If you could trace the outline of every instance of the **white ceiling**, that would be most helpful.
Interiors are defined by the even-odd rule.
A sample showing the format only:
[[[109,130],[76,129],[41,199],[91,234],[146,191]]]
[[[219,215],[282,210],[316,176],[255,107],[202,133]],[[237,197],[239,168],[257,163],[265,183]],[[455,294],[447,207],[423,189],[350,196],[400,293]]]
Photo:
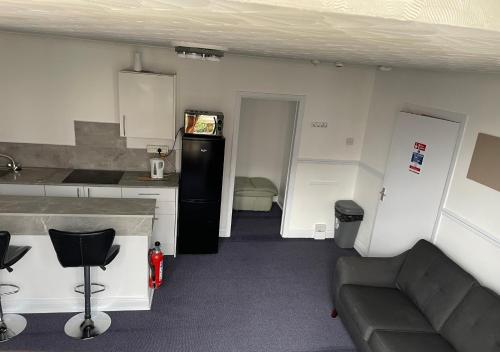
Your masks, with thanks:
[[[175,40],[227,47],[231,53],[267,56],[367,64],[442,69],[500,71],[500,0],[494,0],[141,0],[1,0],[0,5],[0,29],[6,30],[57,34],[88,38],[117,40],[138,43],[171,46]]]

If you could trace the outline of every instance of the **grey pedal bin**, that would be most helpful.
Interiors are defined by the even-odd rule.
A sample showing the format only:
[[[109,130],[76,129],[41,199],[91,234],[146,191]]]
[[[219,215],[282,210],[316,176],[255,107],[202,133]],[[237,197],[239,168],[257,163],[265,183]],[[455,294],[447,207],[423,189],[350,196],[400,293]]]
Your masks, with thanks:
[[[353,248],[360,224],[363,219],[364,211],[358,204],[351,200],[340,200],[335,203],[335,226],[334,239],[337,245],[342,248]]]

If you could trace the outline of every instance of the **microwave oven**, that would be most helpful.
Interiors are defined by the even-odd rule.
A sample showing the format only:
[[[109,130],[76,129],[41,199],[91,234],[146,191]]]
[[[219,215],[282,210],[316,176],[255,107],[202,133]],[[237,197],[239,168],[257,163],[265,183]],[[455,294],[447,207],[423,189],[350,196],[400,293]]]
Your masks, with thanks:
[[[184,130],[185,134],[211,135],[214,136],[222,136],[223,126],[223,121],[224,117],[222,113],[218,112],[212,112],[193,110],[186,110],[185,113]]]

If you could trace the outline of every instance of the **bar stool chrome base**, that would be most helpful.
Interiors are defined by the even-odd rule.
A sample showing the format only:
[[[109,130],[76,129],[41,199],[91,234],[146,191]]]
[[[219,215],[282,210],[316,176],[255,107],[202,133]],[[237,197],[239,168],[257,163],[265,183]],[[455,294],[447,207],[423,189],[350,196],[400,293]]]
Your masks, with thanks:
[[[0,321],[0,342],[5,342],[20,334],[20,333],[24,331],[27,325],[27,321],[22,315],[14,314],[4,314],[2,323]]]
[[[102,334],[107,331],[111,324],[111,319],[109,315],[103,312],[91,312],[91,319],[85,319],[85,313],[82,312],[74,316],[67,321],[64,328],[66,335],[75,339],[81,339],[79,340],[90,339],[96,337]]]
[[[19,286],[10,284],[0,284],[0,342],[4,342],[9,340],[18,335],[25,330],[27,325],[27,321],[22,315],[16,314],[3,314],[3,311],[1,303],[1,297],[11,295],[18,293],[20,289]]]

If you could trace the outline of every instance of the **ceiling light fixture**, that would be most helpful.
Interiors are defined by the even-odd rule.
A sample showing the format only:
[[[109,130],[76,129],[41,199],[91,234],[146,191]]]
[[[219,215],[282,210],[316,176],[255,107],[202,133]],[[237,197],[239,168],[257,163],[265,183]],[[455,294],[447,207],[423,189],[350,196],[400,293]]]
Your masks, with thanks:
[[[337,61],[336,63],[335,61],[335,65],[337,68],[341,68],[344,67],[344,63],[339,61]]]
[[[384,72],[388,72],[392,70],[392,67],[388,66],[380,65],[376,68],[380,71]]]
[[[203,48],[199,47],[180,46],[176,46],[175,49],[178,57],[182,58],[186,58],[199,60],[208,61],[218,62],[224,55],[224,51],[216,49]]]
[[[311,60],[311,63],[315,66],[319,65],[321,63],[320,60],[316,59],[312,59],[314,60]]]

